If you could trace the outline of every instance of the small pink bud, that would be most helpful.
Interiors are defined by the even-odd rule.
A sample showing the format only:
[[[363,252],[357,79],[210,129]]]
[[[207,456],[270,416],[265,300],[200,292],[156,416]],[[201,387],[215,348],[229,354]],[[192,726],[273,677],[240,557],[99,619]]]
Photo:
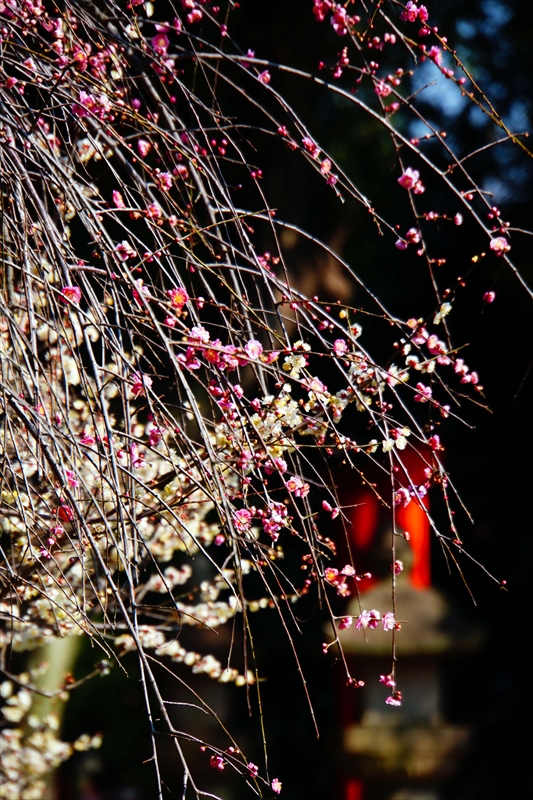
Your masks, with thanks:
[[[113,190],[112,195],[113,202],[115,206],[115,207],[121,209],[125,207],[125,205],[122,194],[117,190]]]

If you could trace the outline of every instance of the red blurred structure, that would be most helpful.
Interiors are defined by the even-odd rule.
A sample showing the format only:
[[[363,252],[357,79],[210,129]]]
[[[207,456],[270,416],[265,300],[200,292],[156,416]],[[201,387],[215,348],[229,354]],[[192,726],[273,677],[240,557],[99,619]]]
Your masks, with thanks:
[[[405,570],[396,579],[396,619],[406,621],[396,635],[397,683],[403,695],[401,708],[385,704],[388,690],[378,682],[379,675],[391,673],[391,633],[379,629],[364,631],[353,627],[340,633],[353,676],[364,681],[363,689],[339,686],[339,715],[343,729],[344,753],[343,800],[439,800],[441,787],[454,774],[468,746],[471,727],[448,722],[442,681],[451,662],[475,651],[481,645],[482,633],[455,616],[446,599],[431,583],[431,532],[429,495],[394,508],[397,556],[404,562]],[[356,489],[346,488],[341,495],[350,524],[348,533],[358,571],[370,571],[374,577],[359,584],[359,596],[351,601],[347,614],[356,616],[364,609],[378,609],[382,614],[392,609],[390,572],[392,531],[391,486],[387,475],[388,486],[369,482]],[[406,488],[419,487],[428,481],[424,470],[435,465],[431,451],[420,453],[411,448],[401,453],[401,467],[396,475],[409,475],[398,483]]]
[[[351,524],[351,539],[357,553],[365,558],[376,544],[376,536],[390,521],[391,512],[380,498],[390,496],[390,487],[375,485],[376,492],[365,486],[350,493],[346,505],[352,506],[352,512],[349,516]],[[413,500],[406,506],[400,505],[395,510],[396,528],[409,533],[409,541],[412,552],[412,563],[409,575],[410,584],[414,589],[423,590],[431,587],[430,548],[431,525],[428,518],[429,500],[427,494],[422,501]],[[423,453],[410,449],[403,452],[401,458],[402,464],[412,484],[418,486],[425,482],[424,470],[432,463],[432,452]],[[363,582],[360,587],[362,591],[370,589],[374,582]]]

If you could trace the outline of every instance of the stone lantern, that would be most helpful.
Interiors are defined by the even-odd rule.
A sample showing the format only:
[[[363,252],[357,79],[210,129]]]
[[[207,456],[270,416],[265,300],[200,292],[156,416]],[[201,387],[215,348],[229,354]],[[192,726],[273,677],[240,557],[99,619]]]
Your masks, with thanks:
[[[379,682],[379,675],[390,675],[392,660],[392,632],[380,628],[359,630],[354,626],[339,633],[354,678],[364,681],[364,688],[343,687],[341,694],[345,783],[345,800],[439,800],[439,787],[452,776],[468,746],[471,727],[447,722],[441,677],[452,662],[476,651],[482,642],[482,632],[456,615],[441,592],[431,586],[414,588],[407,569],[397,578],[396,617],[402,628],[395,633],[396,683],[402,694],[401,707],[387,705],[385,701],[391,690]],[[383,613],[392,610],[391,582],[389,578],[378,582],[351,602],[348,613],[356,618],[362,609],[376,609]],[[410,554],[406,551],[404,558],[407,563]]]

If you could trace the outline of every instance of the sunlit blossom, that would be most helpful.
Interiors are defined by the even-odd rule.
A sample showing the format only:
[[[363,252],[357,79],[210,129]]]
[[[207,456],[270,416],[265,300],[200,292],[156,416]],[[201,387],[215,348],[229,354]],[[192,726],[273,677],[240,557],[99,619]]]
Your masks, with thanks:
[[[184,306],[189,300],[189,296],[186,290],[182,287],[179,287],[168,290],[167,294],[170,298],[173,307],[181,311]]]
[[[490,248],[496,255],[501,256],[508,252],[511,248],[509,241],[503,236],[499,236],[492,239],[490,243]]]
[[[158,32],[151,40],[152,47],[154,51],[157,55],[164,55],[167,51],[169,44],[169,39],[165,32]]]
[[[247,354],[251,359],[255,360],[259,359],[262,354],[263,350],[262,344],[258,341],[252,339],[245,344],[244,349]]]
[[[60,290],[64,298],[77,305],[81,301],[82,293],[80,288],[76,286],[65,286]]]
[[[134,397],[139,397],[146,396],[146,389],[151,388],[153,382],[151,378],[147,375],[138,371],[133,374],[133,384],[131,388],[131,391]]]

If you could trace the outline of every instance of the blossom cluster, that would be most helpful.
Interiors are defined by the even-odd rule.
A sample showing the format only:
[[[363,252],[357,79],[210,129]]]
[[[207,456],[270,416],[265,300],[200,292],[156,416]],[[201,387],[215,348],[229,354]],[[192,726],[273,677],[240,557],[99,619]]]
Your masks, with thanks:
[[[216,85],[204,87],[191,74],[209,76],[216,62],[221,81],[242,76],[242,101],[261,114],[260,95],[276,104],[275,66],[234,44],[228,30],[235,4],[224,6],[215,0],[185,0],[160,20],[153,3],[130,0],[122,11],[109,9],[108,27],[71,5],[64,12],[47,0],[10,0],[0,4],[3,69],[0,92],[4,114],[0,126],[4,185],[2,194],[4,287],[0,300],[0,358],[2,365],[1,489],[0,646],[19,654],[72,637],[88,637],[118,659],[137,653],[147,682],[158,683],[152,660],[165,661],[184,681],[197,674],[251,688],[264,676],[249,647],[242,667],[217,644],[216,631],[256,612],[279,613],[309,593],[341,605],[370,574],[359,574],[350,555],[336,562],[336,530],[350,533],[351,506],[344,506],[335,482],[339,464],[360,476],[370,462],[390,473],[390,489],[383,506],[423,505],[429,492],[440,491],[449,505],[447,475],[441,462],[446,420],[464,397],[480,398],[480,377],[471,359],[453,343],[448,324],[453,318],[455,292],[438,288],[435,306],[405,320],[387,310],[361,282],[356,302],[351,287],[335,303],[322,288],[306,292],[287,263],[283,232],[294,232],[262,192],[262,152],[253,139],[269,133],[289,158],[301,159],[336,201],[347,195],[363,205],[399,260],[426,256],[429,266],[444,266],[445,258],[431,255],[425,231],[436,220],[454,230],[467,221],[477,199],[471,191],[453,190],[461,209],[447,214],[426,208],[432,175],[444,175],[421,150],[421,141],[395,137],[390,114],[411,105],[405,88],[411,71],[395,53],[402,29],[418,23],[418,54],[462,85],[445,66],[445,44],[428,25],[427,7],[408,1],[392,22],[377,3],[379,28],[366,30],[352,3],[314,0],[309,11],[336,44],[333,53],[308,79],[326,85],[320,74],[328,68],[345,100],[355,100],[393,134],[398,166],[391,194],[413,214],[411,224],[385,220],[337,162],[283,101],[275,114],[264,105],[264,129],[248,130],[259,163],[252,163],[238,123],[217,108]],[[98,745],[97,737],[64,744],[54,733],[55,719],[30,723],[33,685],[23,675],[0,686],[3,720],[0,762],[6,797],[42,797],[42,777],[78,749]],[[394,613],[375,610],[330,619],[333,629],[400,631]],[[511,249],[509,225],[494,206],[487,214],[488,257],[504,263]],[[259,767],[232,752],[242,776],[260,780]],[[404,461],[418,452],[426,462],[422,477],[412,478]],[[209,750],[211,768],[223,773],[228,751]],[[382,358],[374,356],[374,325],[383,324]],[[388,704],[401,704],[393,673],[380,682],[393,689]],[[396,64],[387,75],[377,61],[385,47]],[[199,643],[185,647],[179,636],[184,627]],[[170,736],[179,736],[160,701]],[[365,107],[359,87],[368,87],[371,106]],[[461,156],[461,175],[468,186],[467,159]],[[236,53],[221,57],[220,38]],[[403,569],[401,561],[392,557],[393,577]],[[276,777],[269,786],[278,795],[282,784]],[[294,561],[305,573],[290,574]]]
[[[17,691],[11,680],[5,680],[0,685],[0,698],[5,703],[0,711],[6,723],[11,723],[8,728],[4,725],[0,734],[0,778],[2,790],[2,797],[6,800],[39,800],[46,790],[46,777],[63,762],[69,759],[75,751],[84,751],[100,747],[102,736],[83,734],[73,743],[61,741],[58,736],[59,718],[54,712],[50,712],[43,718],[32,712],[34,696],[30,690],[32,681],[38,677],[37,672],[43,672],[42,668],[31,673],[24,673],[17,678],[22,685]],[[63,693],[67,696],[63,700],[68,699],[68,693]]]

